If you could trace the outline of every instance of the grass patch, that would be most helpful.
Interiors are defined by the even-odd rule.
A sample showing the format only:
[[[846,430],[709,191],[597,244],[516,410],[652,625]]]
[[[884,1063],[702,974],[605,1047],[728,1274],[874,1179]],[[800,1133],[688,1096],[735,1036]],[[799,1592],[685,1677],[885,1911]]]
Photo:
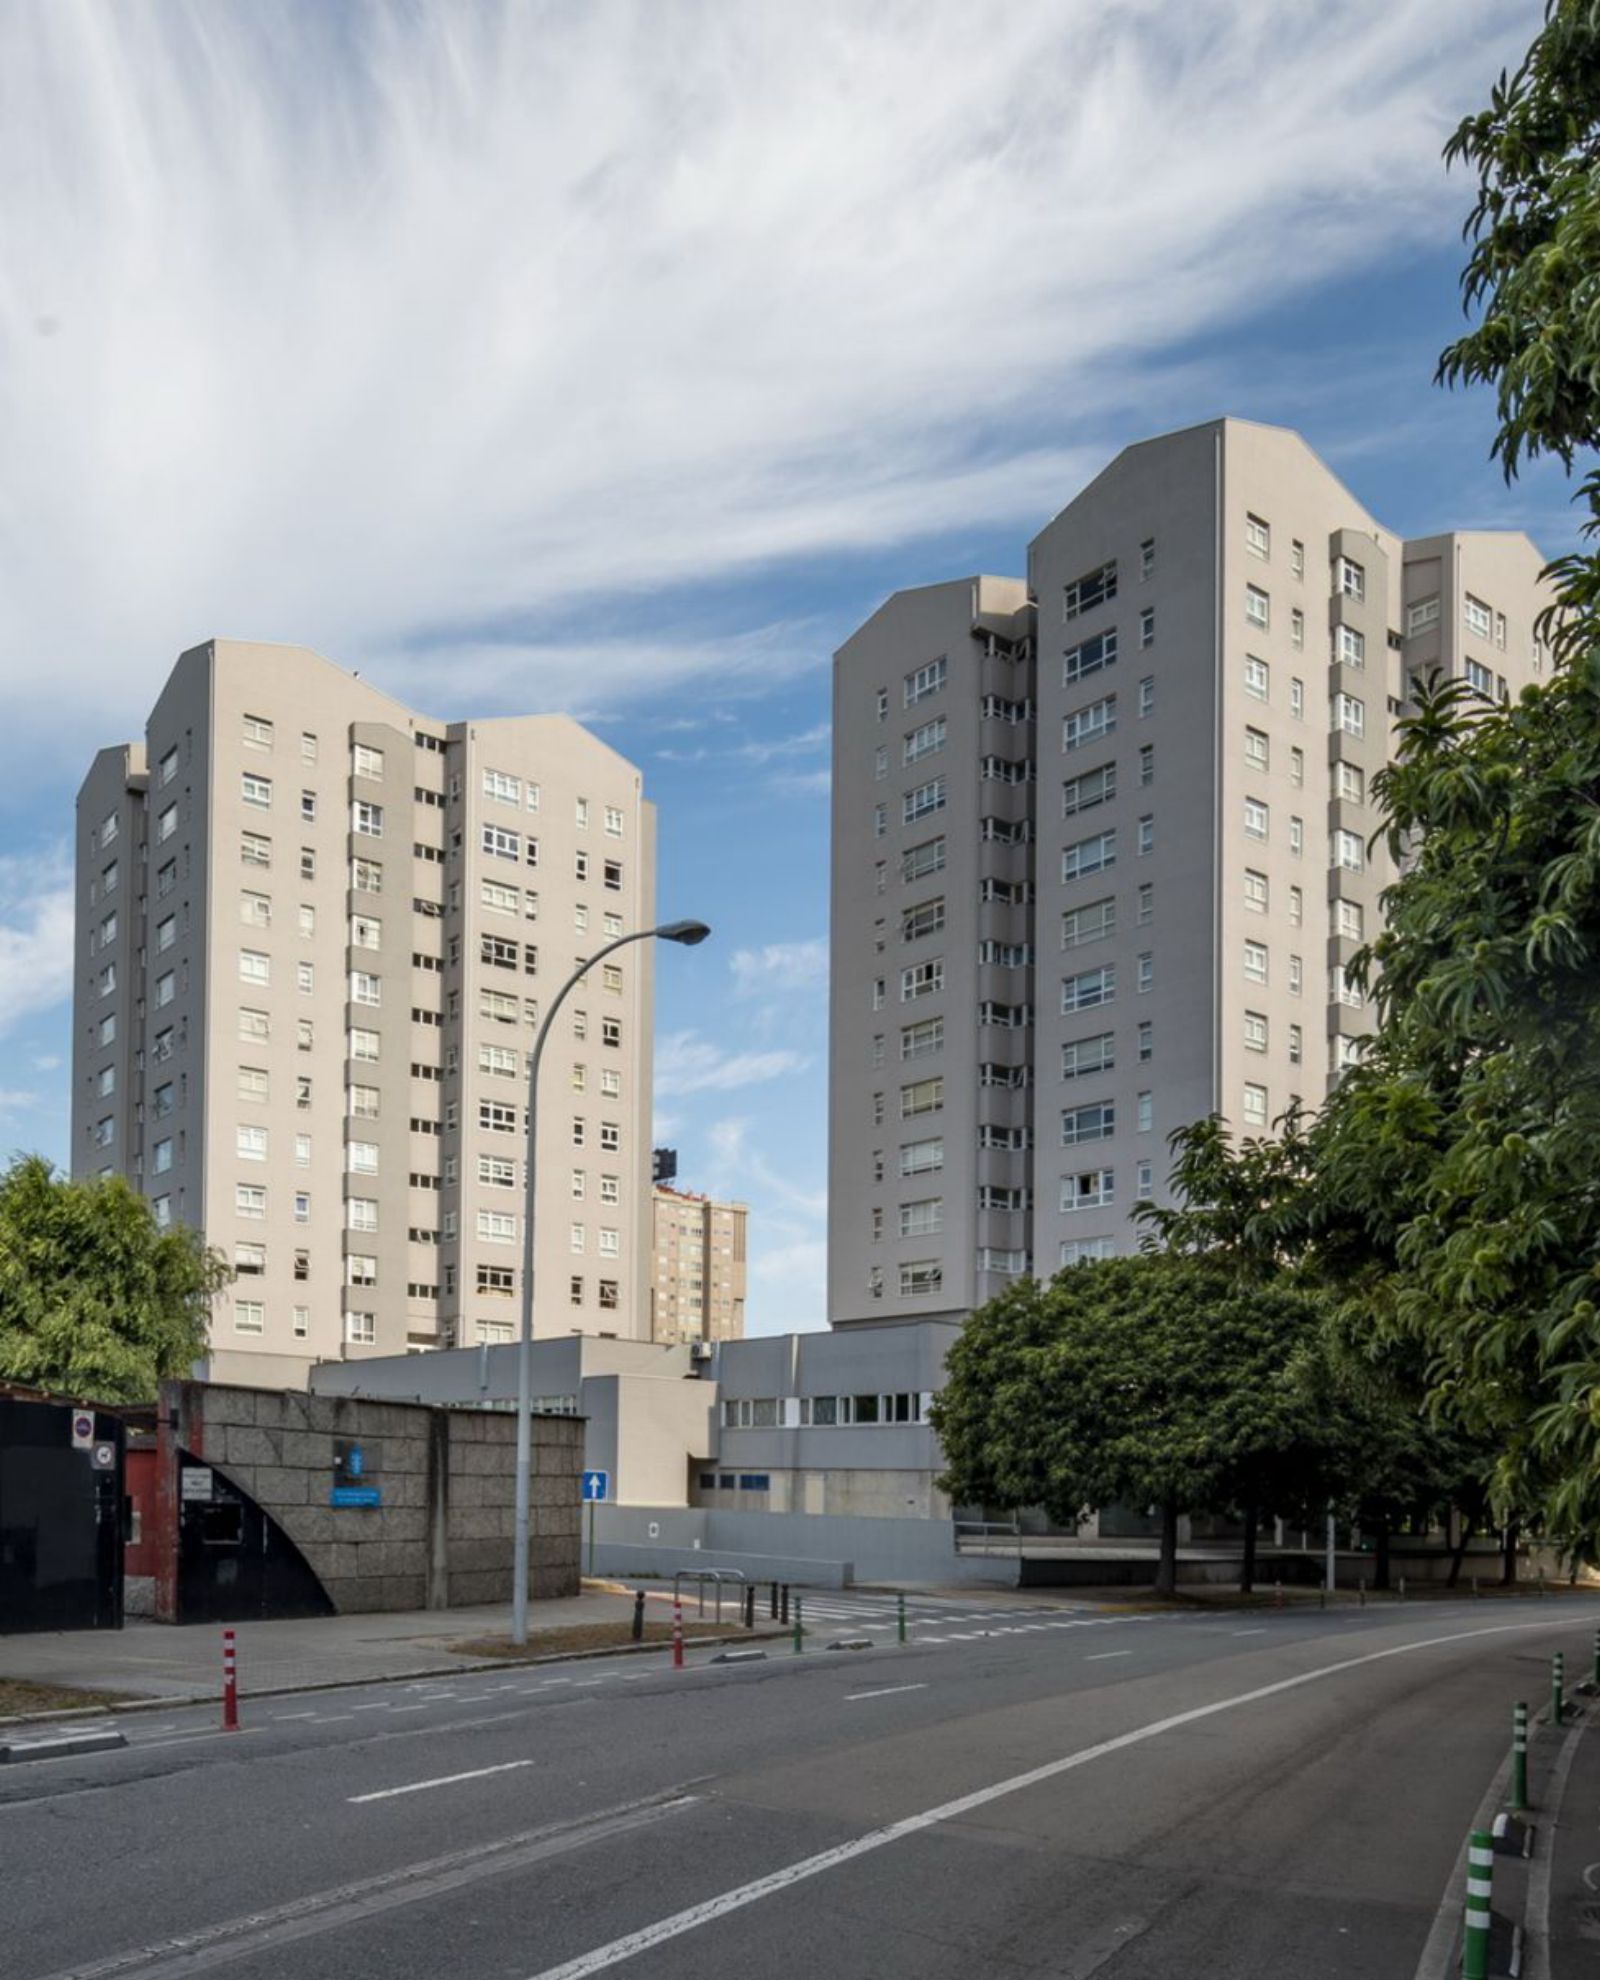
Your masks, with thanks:
[[[619,1620],[532,1631],[526,1646],[515,1646],[506,1635],[489,1635],[451,1642],[447,1647],[454,1654],[473,1658],[521,1661],[558,1653],[621,1647],[633,1642],[631,1621]],[[752,1636],[741,1625],[685,1618],[684,1631],[686,1641]],[[671,1642],[672,1624],[667,1621],[646,1620],[642,1640],[653,1645]]]
[[[0,1678],[0,1718],[30,1713],[100,1707],[130,1700],[138,1695],[123,1692],[92,1690],[12,1678]]]

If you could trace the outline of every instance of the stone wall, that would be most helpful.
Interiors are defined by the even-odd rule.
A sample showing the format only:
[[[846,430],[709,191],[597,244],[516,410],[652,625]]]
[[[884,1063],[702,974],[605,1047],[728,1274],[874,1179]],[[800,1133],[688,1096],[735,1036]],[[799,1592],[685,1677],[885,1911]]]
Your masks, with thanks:
[[[292,1539],[340,1612],[441,1608],[510,1600],[514,1549],[515,1417],[507,1412],[465,1410],[189,1382],[163,1384],[161,1418],[164,1500],[173,1504],[178,1449],[215,1468],[259,1505]],[[579,1584],[583,1419],[542,1415],[534,1419],[533,1533],[530,1586],[536,1598],[575,1594]],[[360,1444],[364,1479],[382,1494],[378,1506],[334,1506],[335,1446]],[[157,1612],[176,1620],[175,1576],[170,1593],[158,1587]]]

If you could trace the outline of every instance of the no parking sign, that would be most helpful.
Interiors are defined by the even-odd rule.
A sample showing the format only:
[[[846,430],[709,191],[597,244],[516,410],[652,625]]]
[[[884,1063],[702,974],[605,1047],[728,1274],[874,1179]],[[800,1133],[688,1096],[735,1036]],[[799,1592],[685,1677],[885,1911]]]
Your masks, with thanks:
[[[72,1414],[71,1427],[71,1435],[72,1447],[76,1449],[92,1449],[95,1443],[95,1421],[93,1412],[88,1410],[74,1410]]]

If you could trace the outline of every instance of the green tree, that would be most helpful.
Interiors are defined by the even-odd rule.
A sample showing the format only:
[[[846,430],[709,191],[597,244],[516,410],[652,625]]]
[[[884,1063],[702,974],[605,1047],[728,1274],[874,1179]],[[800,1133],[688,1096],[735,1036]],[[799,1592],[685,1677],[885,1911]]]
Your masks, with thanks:
[[[949,1467],[942,1486],[958,1501],[1010,1508],[1038,1505],[1059,1523],[1071,1524],[1087,1507],[1155,1505],[1163,1518],[1157,1590],[1170,1595],[1175,1586],[1179,1514],[1233,1511],[1282,1476],[1283,1453],[1309,1453],[1316,1439],[1306,1363],[1317,1354],[1318,1314],[1315,1302],[1285,1286],[1244,1284],[1224,1266],[1207,1259],[1151,1254],[1069,1267],[1047,1285],[1021,1280],[974,1314],[947,1358],[947,1383],[932,1411]]]
[[[0,1379],[105,1401],[149,1401],[161,1377],[182,1374],[204,1351],[211,1298],[232,1277],[227,1263],[190,1229],[158,1229],[149,1205],[121,1179],[82,1183],[57,1176],[44,1158],[25,1155],[0,1177]]]

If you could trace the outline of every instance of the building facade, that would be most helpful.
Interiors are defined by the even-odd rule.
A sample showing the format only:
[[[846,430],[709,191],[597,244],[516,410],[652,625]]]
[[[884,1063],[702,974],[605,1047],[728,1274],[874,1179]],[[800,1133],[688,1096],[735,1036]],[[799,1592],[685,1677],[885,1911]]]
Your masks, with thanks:
[[[651,1301],[651,1338],[658,1343],[716,1342],[743,1338],[747,1289],[747,1205],[719,1202],[658,1183],[653,1188],[653,1233]]]
[[[962,1316],[1018,1275],[1138,1248],[1137,1204],[1163,1200],[1168,1134],[1213,1111],[1243,1136],[1265,1134],[1292,1103],[1319,1106],[1373,1022],[1347,964],[1375,931],[1390,868],[1371,795],[1415,681],[1437,670],[1498,698],[1549,671],[1535,634],[1542,556],[1522,534],[1465,532],[1406,542],[1382,528],[1294,432],[1228,418],[1128,448],[1030,544],[1027,582],[980,577],[895,595],[835,656],[830,1104],[830,1317],[837,1323]]]
[[[302,1385],[311,1361],[512,1339],[520,1312],[527,1062],[542,1002],[585,954],[654,921],[655,822],[636,768],[563,715],[434,723],[304,648],[217,640],[182,654],[149,718],[144,740],[99,752],[78,797],[72,1144],[75,1174],[122,1174],[152,1202],[159,1220],[198,1226],[239,1275],[214,1308],[210,1365],[214,1379]],[[565,1004],[544,1056],[538,1125],[537,1332],[599,1331],[649,1338],[652,944],[638,943],[597,968]]]

